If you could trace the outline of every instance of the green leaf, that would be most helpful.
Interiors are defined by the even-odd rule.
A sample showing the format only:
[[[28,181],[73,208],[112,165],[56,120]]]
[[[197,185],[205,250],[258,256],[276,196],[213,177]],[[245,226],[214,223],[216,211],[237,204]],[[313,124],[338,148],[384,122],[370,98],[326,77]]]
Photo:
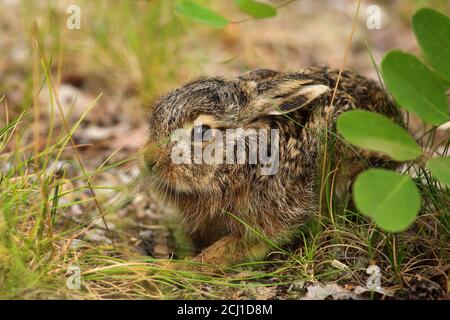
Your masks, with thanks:
[[[381,169],[371,169],[364,172],[357,177],[353,187],[353,195],[356,206],[363,214],[372,218],[379,227],[389,232],[399,232],[404,230],[412,224],[416,217],[420,208],[421,200],[419,192],[415,184],[410,177],[396,173],[392,171]]]
[[[388,155],[393,159],[399,161],[413,160],[421,155],[421,151],[413,138],[399,125],[388,118],[373,112],[362,110],[353,110],[341,114],[337,120],[337,129],[344,138],[351,143],[361,148],[381,152]]]
[[[425,8],[418,11],[413,17],[412,22],[415,34],[419,44],[426,56],[429,63],[444,79],[450,83],[450,18],[434,9]]]
[[[234,0],[234,1],[239,8],[244,12],[253,17],[259,19],[269,18],[271,17],[276,16],[277,12],[276,8],[270,5],[256,1],[252,0]]]
[[[212,27],[218,28],[222,28],[229,24],[229,21],[225,18],[210,10],[192,1],[188,0],[184,0],[179,3],[175,6],[175,11],[179,14],[194,21],[208,25]]]
[[[426,165],[431,171],[434,176],[441,182],[445,184],[449,187],[450,187],[450,157],[440,157],[436,158],[433,158],[429,160],[428,160]]]
[[[382,74],[387,86],[399,104],[406,109],[415,113],[424,121],[435,125],[439,125],[449,120],[446,92],[443,86],[430,69],[418,60],[415,56],[399,51],[390,51],[384,58],[381,64]]]

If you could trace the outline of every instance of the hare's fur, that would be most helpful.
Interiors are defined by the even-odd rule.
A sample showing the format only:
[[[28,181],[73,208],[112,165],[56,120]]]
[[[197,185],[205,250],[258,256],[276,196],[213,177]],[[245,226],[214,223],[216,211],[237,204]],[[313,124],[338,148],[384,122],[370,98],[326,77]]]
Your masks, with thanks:
[[[230,263],[261,255],[268,249],[260,234],[276,242],[287,238],[292,230],[318,211],[321,167],[325,146],[332,146],[332,154],[327,158],[333,160],[335,190],[338,195],[346,192],[355,176],[367,165],[383,165],[387,163],[375,154],[366,153],[347,146],[337,136],[334,129],[335,118],[342,112],[357,108],[365,109],[377,112],[399,121],[399,114],[382,89],[377,83],[349,71],[343,71],[332,105],[332,98],[339,72],[325,67],[315,67],[295,73],[281,73],[269,70],[256,70],[231,79],[215,78],[201,78],[172,91],[156,102],[150,121],[149,139],[143,150],[143,162],[150,174],[151,190],[163,200],[172,204],[183,214],[187,229],[197,243],[208,247],[198,256],[203,260],[216,263]],[[274,175],[262,175],[258,165],[233,164],[188,164],[176,165],[172,163],[170,154],[172,145],[168,139],[175,129],[190,127],[198,119],[213,128],[277,128],[280,133],[279,171]]]

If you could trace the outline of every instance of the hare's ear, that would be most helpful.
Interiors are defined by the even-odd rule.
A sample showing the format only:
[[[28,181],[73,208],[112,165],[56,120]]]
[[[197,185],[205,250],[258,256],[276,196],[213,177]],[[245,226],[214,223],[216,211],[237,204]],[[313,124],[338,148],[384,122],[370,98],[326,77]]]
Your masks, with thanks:
[[[303,85],[299,88],[293,90],[279,91],[279,93],[272,96],[272,106],[266,106],[266,114],[271,115],[280,115],[289,113],[308,106],[314,101],[319,98],[324,96],[331,91],[330,87],[326,85],[317,83],[312,83]]]
[[[261,80],[273,77],[279,74],[279,72],[273,70],[267,69],[255,69],[257,70],[252,70],[244,73],[237,78],[240,80],[245,80],[249,81],[254,80]]]
[[[303,108],[307,108],[318,99],[327,95],[332,89],[328,86],[311,79],[291,79],[289,80],[274,84],[271,88],[254,98],[248,107],[245,113],[245,117],[250,117],[252,118],[267,115],[280,115],[289,113]]]

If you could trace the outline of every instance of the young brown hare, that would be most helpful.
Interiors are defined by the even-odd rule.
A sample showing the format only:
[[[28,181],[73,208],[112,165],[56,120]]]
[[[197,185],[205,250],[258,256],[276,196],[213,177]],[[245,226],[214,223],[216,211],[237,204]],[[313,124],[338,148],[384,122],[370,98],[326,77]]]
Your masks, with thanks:
[[[355,176],[368,165],[379,166],[388,163],[375,154],[366,153],[346,145],[334,131],[335,118],[341,113],[354,108],[368,109],[398,120],[400,116],[382,89],[377,83],[348,71],[343,71],[333,100],[333,94],[339,72],[325,67],[315,67],[292,73],[284,73],[268,70],[255,70],[232,79],[214,78],[200,78],[168,93],[155,103],[150,122],[149,138],[142,150],[144,166],[149,175],[151,191],[163,201],[170,203],[183,215],[187,231],[191,234],[194,241],[205,249],[196,257],[201,261],[217,264],[228,264],[251,259],[262,258],[271,249],[261,235],[277,243],[288,240],[294,230],[320,209],[319,198],[323,157],[326,149],[330,153],[328,158],[333,160],[335,194],[338,198],[346,193]],[[246,130],[277,129],[277,148],[273,149],[274,140],[270,140],[269,149],[277,154],[269,154],[270,159],[277,162],[274,171],[267,173],[268,163],[248,162],[238,158],[227,161],[209,163],[198,161],[191,154],[190,162],[174,163],[173,150],[177,143],[172,137],[179,128],[201,138],[200,143],[194,142],[188,148],[208,151],[218,134]],[[250,139],[245,144],[245,157],[250,151]]]

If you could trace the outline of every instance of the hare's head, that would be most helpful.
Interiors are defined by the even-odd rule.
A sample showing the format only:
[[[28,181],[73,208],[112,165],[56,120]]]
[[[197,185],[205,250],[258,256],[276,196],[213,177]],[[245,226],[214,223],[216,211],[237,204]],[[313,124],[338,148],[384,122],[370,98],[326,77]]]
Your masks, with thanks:
[[[299,111],[329,91],[329,87],[323,82],[303,74],[281,74],[268,70],[257,70],[232,79],[204,78],[191,82],[167,94],[155,104],[150,121],[149,138],[142,151],[143,164],[152,177],[158,190],[175,194],[217,195],[238,184],[255,184],[263,176],[267,177],[277,173],[278,166],[282,167],[286,151],[282,144],[288,142],[291,133],[286,132],[286,125],[290,120],[284,114]]]

